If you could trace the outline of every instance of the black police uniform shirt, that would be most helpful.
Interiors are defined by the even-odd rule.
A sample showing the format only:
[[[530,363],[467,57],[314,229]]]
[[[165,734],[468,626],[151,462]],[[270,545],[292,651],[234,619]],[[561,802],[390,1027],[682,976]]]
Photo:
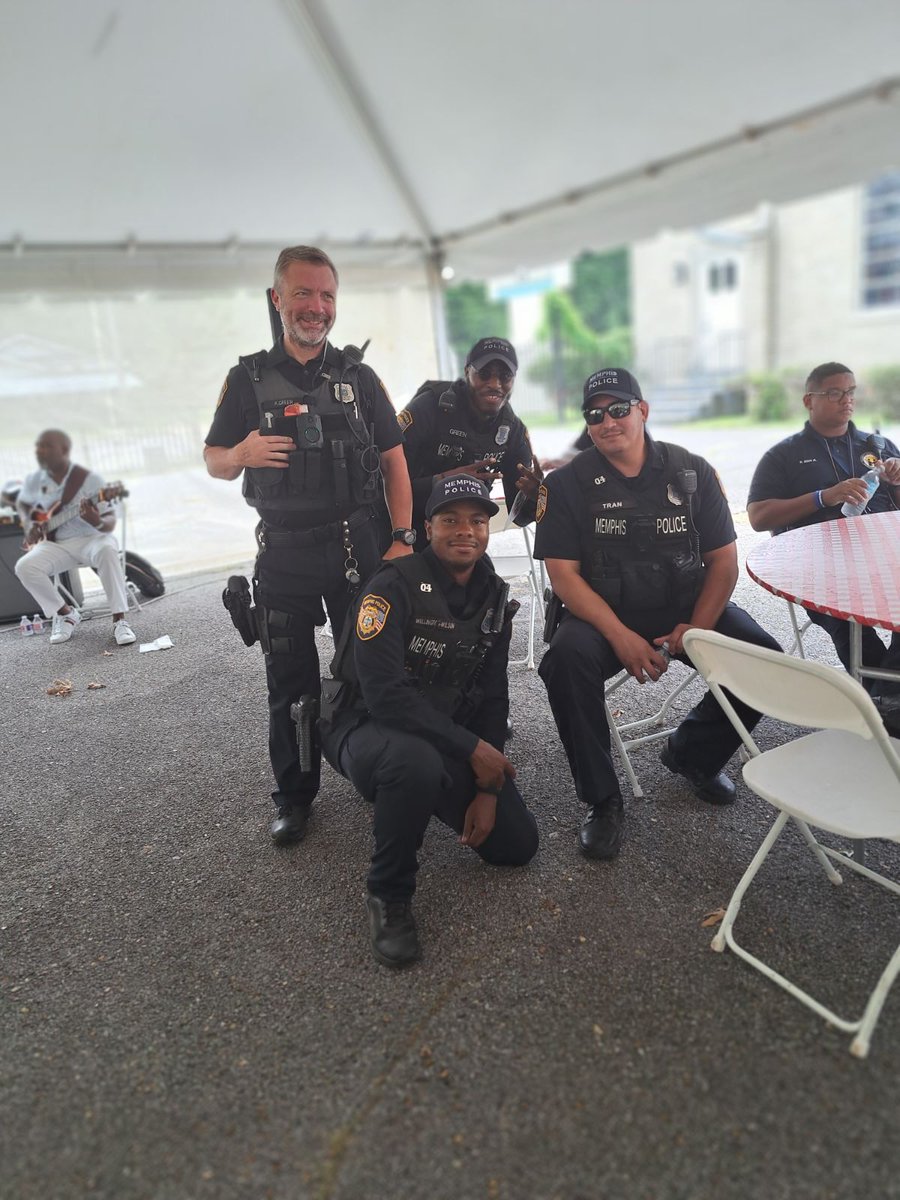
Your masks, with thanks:
[[[802,430],[782,440],[765,453],[756,468],[750,486],[747,504],[774,499],[792,499],[828,488],[846,479],[864,475],[878,456],[868,439],[871,435],[857,429],[851,421],[846,434],[835,438],[827,438],[815,430],[807,420]],[[819,509],[789,525],[777,527],[773,532],[780,533],[788,529],[835,519],[842,515],[839,505]],[[896,509],[888,484],[882,482],[868,503],[867,513],[875,513]],[[900,457],[900,452],[890,439],[884,439],[883,458]]]
[[[232,448],[260,425],[259,407],[252,383],[245,367],[239,364],[230,369],[220,394],[213,420],[205,441],[208,446]],[[402,443],[402,435],[398,429],[396,413],[380,380],[372,369],[362,363],[357,376],[361,395],[360,412],[366,423],[374,426],[374,442],[382,453]],[[321,382],[323,369],[339,366],[334,348],[328,342],[324,355],[318,355],[307,364],[302,364],[287,354],[279,341],[267,354],[266,365],[277,369],[289,383],[311,393]],[[267,509],[266,524],[291,530],[311,529],[346,517],[357,507],[352,501],[344,508],[331,504],[300,512],[280,512]]]
[[[366,583],[366,593],[380,598],[378,630],[374,635],[367,626],[366,637],[353,636],[356,672],[366,707],[375,719],[424,739],[449,758],[469,759],[480,738],[502,751],[509,708],[507,664],[512,622],[508,621],[484,659],[478,682],[481,698],[478,709],[461,725],[432,705],[405,671],[406,632],[412,613],[407,585],[389,563],[382,566]],[[467,586],[458,585],[428,547],[423,553],[454,617],[461,617],[467,607],[482,601],[495,576],[483,559],[476,563]]]
[[[518,463],[532,467],[533,454],[526,427],[507,401],[496,416],[482,419],[475,413],[468,398],[469,389],[465,378],[454,381],[432,381],[427,389],[422,388],[397,417],[403,436],[404,450],[412,483],[414,520],[420,545],[424,537],[423,523],[425,506],[431,492],[435,475],[490,457],[499,462],[507,505],[510,509],[519,494],[516,483],[519,476]],[[441,434],[442,422],[439,399],[448,389],[453,391],[456,398],[451,420],[452,432],[446,440]],[[523,504],[518,520],[518,524],[526,524],[534,519],[534,501]],[[478,450],[472,447],[473,438],[477,439]]]
[[[544,482],[539,500],[534,552],[537,558],[579,561],[583,576],[587,577],[594,547],[593,517],[575,473],[574,464],[584,456],[580,456],[551,472]],[[732,518],[719,478],[710,464],[699,456],[687,453],[689,465],[697,473],[697,488],[691,500],[691,511],[698,538],[701,557],[735,541],[736,535]],[[654,501],[658,507],[665,505],[670,474],[666,444],[657,442],[645,432],[647,455],[640,473],[634,479],[623,476],[614,465],[593,446],[582,454],[594,456],[597,477],[612,477],[635,495]],[[626,626],[655,627],[675,616],[668,612],[642,612],[636,621],[624,610],[615,613]],[[684,510],[673,508],[673,513]]]

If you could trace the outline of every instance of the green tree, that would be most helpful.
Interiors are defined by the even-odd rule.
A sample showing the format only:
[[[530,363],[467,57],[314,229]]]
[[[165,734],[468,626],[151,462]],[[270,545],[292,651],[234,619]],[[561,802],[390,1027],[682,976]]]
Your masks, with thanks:
[[[545,295],[543,319],[537,333],[537,342],[549,350],[534,361],[528,370],[529,379],[550,389],[554,396],[559,417],[564,420],[568,406],[578,406],[584,379],[603,364],[601,360],[601,338],[586,325],[569,295],[564,292],[550,292]]]
[[[445,290],[445,309],[449,342],[462,362],[474,343],[487,336],[507,336],[508,325],[506,304],[502,301],[493,301],[489,298],[484,283],[465,282]]]
[[[627,247],[601,253],[586,251],[573,262],[573,281],[569,290],[573,301],[587,326],[596,332],[603,333],[614,328],[630,325],[630,263]]]

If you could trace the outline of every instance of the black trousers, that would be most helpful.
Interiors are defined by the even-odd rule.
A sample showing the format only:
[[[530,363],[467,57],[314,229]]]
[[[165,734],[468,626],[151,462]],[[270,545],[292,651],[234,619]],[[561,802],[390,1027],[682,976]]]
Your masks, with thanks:
[[[269,547],[261,551],[256,562],[261,604],[294,616],[290,636],[295,652],[265,655],[269,714],[269,752],[276,788],[271,797],[278,807],[310,804],[319,790],[321,754],[317,743],[314,747],[313,768],[307,775],[300,772],[296,725],[290,717],[290,708],[302,695],[320,696],[320,665],[314,637],[316,626],[324,625],[326,609],[336,643],[354,596],[345,576],[346,551],[338,538],[326,543],[300,547]],[[353,549],[363,581],[374,572],[381,560],[374,520],[351,531]]]
[[[592,626],[566,613],[539,667],[561,740],[569,762],[578,797],[584,803],[591,806],[620,791],[611,756],[611,739],[604,706],[605,681],[623,669],[609,642]],[[739,736],[711,692],[707,691],[670,737],[673,753],[680,763],[710,777],[718,773],[740,744]],[[729,602],[715,628],[718,633],[777,651],[782,647],[743,610]],[[752,730],[761,715],[735,699],[735,708],[747,728]],[[675,625],[674,621],[652,636],[664,636]]]
[[[419,852],[431,816],[461,834],[466,811],[475,794],[475,779],[468,762],[446,757],[418,736],[369,720],[346,733],[339,722],[324,736],[324,749],[328,759],[374,807],[374,850],[366,883],[370,893],[385,900],[407,900],[414,894]],[[528,863],[538,848],[537,825],[513,781],[507,781],[497,800],[495,827],[476,852],[484,861],[496,865],[518,866]]]
[[[861,640],[862,666],[900,671],[900,634],[892,633],[888,647],[881,639],[875,629],[869,626],[861,626]],[[850,622],[809,609],[804,609],[812,622],[825,630],[831,638],[844,669],[850,672]],[[862,682],[867,691],[875,695],[887,696],[900,694],[900,685],[882,680],[864,678]]]

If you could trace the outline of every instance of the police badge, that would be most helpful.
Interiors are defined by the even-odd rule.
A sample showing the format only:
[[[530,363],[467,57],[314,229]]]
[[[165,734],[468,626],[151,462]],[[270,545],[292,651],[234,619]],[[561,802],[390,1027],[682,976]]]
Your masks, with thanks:
[[[510,426],[504,424],[499,427],[495,436],[495,443],[500,446],[504,445],[508,440],[510,432]]]
[[[333,384],[335,399],[343,404],[351,404],[355,402],[355,397],[352,385],[348,383]]]
[[[667,497],[670,503],[677,506],[681,506],[683,503],[683,497],[677,492],[672,483],[668,483],[667,486]]]
[[[879,460],[877,456],[873,453],[870,452],[865,454],[861,455],[861,462],[865,465],[867,469],[872,469]]]

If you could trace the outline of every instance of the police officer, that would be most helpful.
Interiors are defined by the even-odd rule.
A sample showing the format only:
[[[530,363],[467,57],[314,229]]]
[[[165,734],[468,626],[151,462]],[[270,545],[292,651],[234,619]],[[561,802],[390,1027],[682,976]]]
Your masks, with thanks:
[[[432,815],[456,831],[461,842],[492,864],[521,865],[533,858],[538,840],[536,825],[515,785],[515,768],[502,752],[508,706],[507,666],[512,614],[517,605],[507,603],[508,588],[485,561],[490,516],[498,512],[484,483],[469,474],[438,480],[425,507],[428,547],[423,553],[386,563],[369,582],[357,613],[355,631],[339,649],[333,667],[339,693],[331,711],[323,704],[323,745],[328,759],[374,806],[374,851],[366,885],[373,954],[383,965],[402,966],[420,955],[411,904],[417,872],[417,853]]]
[[[789,529],[841,518],[841,505],[865,502],[868,493],[860,477],[876,464],[883,470],[879,486],[866,505],[865,514],[895,510],[900,504],[900,452],[894,442],[858,429],[852,420],[856,394],[856,379],[848,367],[835,361],[819,365],[807,377],[803,402],[809,416],[802,430],[784,439],[766,452],[755,470],[748,495],[747,514],[753,529],[779,534]],[[900,670],[900,635],[894,633],[887,649],[873,628],[861,626],[863,666]],[[810,619],[829,633],[844,668],[850,670],[850,637],[848,621],[807,609]],[[866,679],[866,687],[885,696],[897,693],[896,685]],[[893,732],[900,722],[900,715],[886,721]]]
[[[553,588],[566,610],[539,668],[573,775],[577,794],[589,810],[579,833],[579,848],[590,858],[613,858],[619,850],[624,824],[622,799],[610,756],[610,736],[604,708],[604,682],[624,668],[641,683],[658,680],[668,668],[665,652],[681,656],[683,634],[691,627],[706,628],[771,649],[781,649],[744,611],[729,602],[738,574],[733,522],[717,476],[706,461],[675,445],[654,441],[644,428],[649,409],[632,374],[617,367],[596,372],[585,382],[583,407],[593,446],[547,476],[538,498],[535,554],[545,560]],[[708,692],[670,737],[661,755],[665,767],[685,778],[699,797],[712,804],[731,803],[736,788],[721,769],[739,744],[738,735],[712,695]],[[745,724],[751,729],[760,715],[735,702]]]
[[[466,358],[464,377],[454,381],[426,381],[406,407],[398,413],[413,490],[414,524],[417,534],[416,548],[425,548],[424,507],[435,482],[463,471],[483,481],[489,486],[500,475],[509,510],[518,501],[516,524],[524,525],[533,521],[540,471],[535,469],[528,431],[509,403],[518,367],[516,350],[505,338],[489,337],[476,342]]]
[[[337,271],[328,256],[316,247],[298,246],[283,250],[277,260],[271,296],[285,332],[272,348],[241,359],[225,380],[203,454],[211,476],[232,481],[243,473],[243,495],[260,516],[255,581],[257,626],[265,655],[269,704],[269,750],[276,786],[272,797],[278,811],[270,829],[277,845],[300,839],[306,831],[309,810],[319,786],[319,755],[315,751],[311,771],[301,772],[291,706],[303,694],[318,695],[321,678],[313,633],[325,620],[323,600],[336,637],[340,632],[355,586],[378,566],[380,552],[373,506],[382,490],[396,531],[385,558],[410,554],[411,490],[395,414],[381,382],[353,347],[338,351],[327,339],[336,315]]]

